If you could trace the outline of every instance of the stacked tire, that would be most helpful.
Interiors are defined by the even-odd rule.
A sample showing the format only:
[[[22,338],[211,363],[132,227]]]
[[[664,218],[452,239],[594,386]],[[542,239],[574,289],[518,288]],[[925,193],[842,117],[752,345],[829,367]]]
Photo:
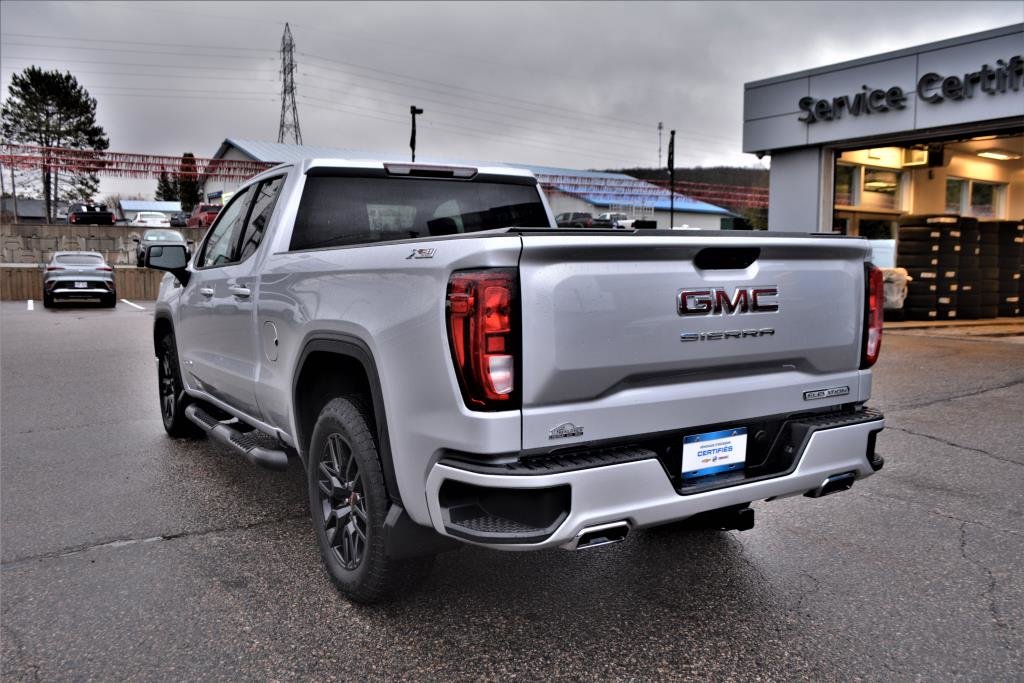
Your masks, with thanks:
[[[985,316],[982,309],[980,257],[979,234],[979,228],[977,220],[972,218],[961,218],[959,223],[960,241],[961,247],[958,280],[958,317],[964,319],[977,319]]]
[[[939,227],[924,225],[899,227],[896,260],[896,265],[906,269],[911,279],[908,285],[908,291],[903,306],[906,320],[932,320],[938,318],[938,273],[939,253],[942,246],[942,232]]]
[[[979,262],[980,272],[981,318],[996,318],[999,314],[999,233],[997,225],[993,222],[979,223]]]
[[[907,216],[902,219],[898,234],[896,265],[905,268],[911,277],[907,297],[904,302],[904,311],[906,320],[930,320],[955,318],[957,314],[957,280],[961,247],[960,243],[959,216]]]
[[[1022,303],[1022,295],[1024,286],[1024,221],[995,221],[993,225],[998,247],[997,302],[998,316],[1020,316],[1024,310]]]

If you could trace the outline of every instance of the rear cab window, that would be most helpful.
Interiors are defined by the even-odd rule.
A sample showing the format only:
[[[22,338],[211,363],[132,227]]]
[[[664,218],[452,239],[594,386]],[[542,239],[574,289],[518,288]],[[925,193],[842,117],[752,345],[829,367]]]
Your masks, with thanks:
[[[307,176],[291,239],[290,251],[356,245],[465,233],[510,227],[551,227],[536,183],[524,184],[520,177],[487,176],[469,180],[397,177],[358,177],[331,174],[324,172]]]

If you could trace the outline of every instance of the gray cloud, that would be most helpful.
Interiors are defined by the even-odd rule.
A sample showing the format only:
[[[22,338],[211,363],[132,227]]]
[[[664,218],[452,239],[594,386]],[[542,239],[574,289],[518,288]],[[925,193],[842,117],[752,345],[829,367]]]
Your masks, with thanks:
[[[279,110],[278,49],[284,22],[290,22],[297,44],[299,110],[305,142],[405,155],[408,141],[408,106],[415,103],[426,110],[419,127],[418,151],[424,155],[521,162],[586,168],[657,164],[657,121],[677,130],[677,165],[756,164],[756,158],[740,153],[743,82],[1024,21],[1024,3],[1017,2],[795,3],[461,3],[250,3],[4,2],[0,7],[0,75],[5,93],[12,73],[31,63],[73,71],[99,100],[99,117],[114,150],[177,155],[186,150],[208,157],[225,136],[276,140]],[[138,187],[151,192],[153,183],[104,180],[104,189]]]

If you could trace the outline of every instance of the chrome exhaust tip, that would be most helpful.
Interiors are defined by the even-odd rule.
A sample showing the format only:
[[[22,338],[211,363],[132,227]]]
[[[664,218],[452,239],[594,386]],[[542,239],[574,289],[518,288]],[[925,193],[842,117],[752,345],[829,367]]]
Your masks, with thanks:
[[[625,520],[583,528],[574,539],[563,547],[569,550],[578,550],[597,547],[623,541],[627,536],[631,525]]]

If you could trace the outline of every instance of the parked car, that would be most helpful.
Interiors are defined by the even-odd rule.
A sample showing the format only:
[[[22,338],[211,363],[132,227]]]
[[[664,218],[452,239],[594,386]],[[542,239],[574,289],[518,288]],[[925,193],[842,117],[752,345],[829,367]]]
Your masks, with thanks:
[[[593,219],[592,214],[584,212],[570,212],[560,214],[556,216],[556,223],[558,227],[565,227],[588,228],[592,227],[593,223]]]
[[[189,214],[185,212],[177,212],[171,215],[170,222],[170,227],[187,227],[188,223]]]
[[[313,530],[327,572],[337,587],[359,602],[405,591],[430,568],[432,554],[463,542],[504,551],[588,548],[623,540],[636,530],[696,517],[714,528],[745,530],[754,527],[752,502],[801,495],[815,498],[844,491],[883,468],[874,446],[884,416],[867,406],[882,333],[882,273],[869,262],[872,247],[862,238],[816,234],[773,233],[705,236],[671,232],[558,230],[535,177],[519,169],[447,167],[315,159],[273,168],[244,183],[224,208],[191,261],[181,245],[150,246],[146,265],[165,272],[155,309],[153,336],[162,423],[170,437],[208,436],[253,463],[274,469],[303,467]],[[825,525],[830,505],[804,514],[788,504],[781,515],[810,514]]]
[[[163,245],[176,244],[185,245],[187,252],[191,253],[192,240],[188,240],[179,232],[175,230],[165,229],[151,229],[144,232],[141,238],[132,238],[136,245],[135,251],[138,267],[144,267],[144,256],[147,248],[155,244]]]
[[[170,227],[170,222],[165,213],[154,211],[141,211],[136,214],[135,218],[131,221],[130,226],[137,227]]]
[[[68,224],[93,225],[113,225],[116,221],[116,215],[104,204],[80,203],[71,203],[68,208],[67,220]]]
[[[620,221],[628,221],[628,216],[623,213],[606,212],[599,215],[593,219],[592,228],[607,228],[618,229],[620,227]]]
[[[214,204],[200,204],[195,207],[192,212],[187,221],[187,227],[198,227],[205,228],[210,226],[216,218],[222,206]]]
[[[108,307],[116,306],[117,297],[113,268],[107,264],[102,254],[96,252],[74,251],[56,251],[44,268],[43,281],[43,305],[47,308],[52,307],[58,299],[73,300],[98,299]]]

